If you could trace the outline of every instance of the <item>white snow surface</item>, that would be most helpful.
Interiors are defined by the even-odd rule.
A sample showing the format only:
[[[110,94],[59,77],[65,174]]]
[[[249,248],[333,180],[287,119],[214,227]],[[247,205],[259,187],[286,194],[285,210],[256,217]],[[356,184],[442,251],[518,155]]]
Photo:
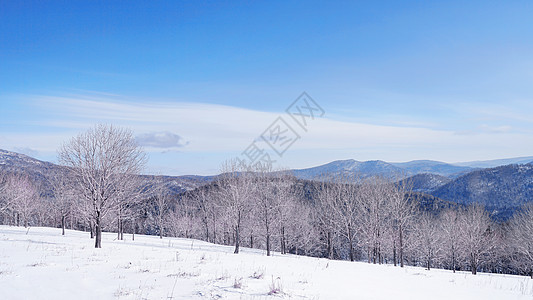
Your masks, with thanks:
[[[102,249],[95,249],[88,233],[68,230],[63,237],[59,228],[28,228],[0,226],[0,299],[425,299],[533,299],[533,281],[527,277],[481,273],[475,276],[465,272],[453,273],[449,271],[435,269],[428,271],[422,268],[410,267],[401,268],[388,265],[374,265],[361,262],[337,261],[276,253],[268,258],[262,250],[241,248],[241,254],[233,254],[233,247],[216,245],[197,240],[136,235],[134,242],[128,233],[123,241],[116,240],[116,233],[103,233]],[[277,293],[271,293],[274,287],[278,289]]]

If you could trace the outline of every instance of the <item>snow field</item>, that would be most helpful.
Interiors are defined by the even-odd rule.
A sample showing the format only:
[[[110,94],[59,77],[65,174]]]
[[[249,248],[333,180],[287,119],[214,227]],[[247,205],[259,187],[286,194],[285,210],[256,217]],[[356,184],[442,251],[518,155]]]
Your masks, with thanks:
[[[241,248],[241,254],[233,254],[233,247],[216,245],[197,240],[136,235],[133,242],[130,235],[125,235],[125,241],[117,241],[115,233],[102,233],[102,249],[95,249],[88,233],[68,230],[65,236],[61,236],[61,230],[53,228],[29,228],[0,226],[0,299],[425,299],[533,299],[533,281],[527,277],[479,273],[475,276],[465,272],[454,273],[444,270],[428,270],[414,267],[399,268],[388,265],[375,265],[359,262],[337,261],[275,253],[268,258],[262,250]]]

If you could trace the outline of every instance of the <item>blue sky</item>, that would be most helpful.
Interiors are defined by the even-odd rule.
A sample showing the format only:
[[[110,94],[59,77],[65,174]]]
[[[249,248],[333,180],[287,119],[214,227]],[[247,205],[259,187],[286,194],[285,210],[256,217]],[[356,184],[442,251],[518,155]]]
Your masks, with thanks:
[[[62,142],[98,122],[111,123],[132,128],[150,156],[147,172],[169,174],[215,174],[224,160],[240,155],[278,116],[288,117],[283,111],[305,90],[326,112],[323,118],[314,120],[296,143],[277,162],[280,167],[302,168],[340,159],[403,161],[418,159],[431,159],[452,162],[532,155],[533,149],[533,4],[527,1],[419,1],[317,2],[313,1],[223,2],[170,1],[166,2],[132,1],[111,3],[107,1],[2,1],[0,7],[0,149],[23,152],[44,160],[55,161],[57,149]]]

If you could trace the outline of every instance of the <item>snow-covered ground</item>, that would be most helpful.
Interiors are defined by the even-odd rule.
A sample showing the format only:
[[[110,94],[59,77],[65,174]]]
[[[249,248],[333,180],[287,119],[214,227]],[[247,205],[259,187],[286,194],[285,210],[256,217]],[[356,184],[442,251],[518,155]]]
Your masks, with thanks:
[[[128,234],[125,241],[115,241],[116,234],[104,233],[102,249],[94,249],[92,241],[85,232],[67,231],[66,236],[60,236],[60,229],[46,228],[30,228],[0,226],[0,299],[246,299],[447,299],[531,299],[533,295],[533,280],[526,277],[483,274],[473,275],[461,272],[455,274],[442,270],[427,270],[412,267],[400,268],[387,265],[376,265],[276,254],[268,258],[263,251],[243,248],[242,253],[235,255],[232,248],[189,239],[171,238],[160,239],[153,236],[136,236],[134,242]]]

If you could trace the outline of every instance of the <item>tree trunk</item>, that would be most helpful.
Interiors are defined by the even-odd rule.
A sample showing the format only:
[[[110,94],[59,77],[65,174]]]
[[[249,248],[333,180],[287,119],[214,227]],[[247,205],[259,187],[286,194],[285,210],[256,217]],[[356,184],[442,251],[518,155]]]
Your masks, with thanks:
[[[135,238],[135,234],[136,230],[137,222],[136,218],[133,218],[132,223],[132,239],[134,242]]]
[[[239,240],[240,242],[240,234],[239,229],[240,229],[238,225],[236,226],[235,227],[235,248],[234,253],[237,254],[239,253],[239,249],[240,245]]]
[[[393,240],[393,262],[394,266],[397,266],[397,259],[396,246],[396,242],[397,241]]]
[[[100,211],[97,211],[96,214],[96,222],[95,227],[96,231],[95,244],[95,248],[101,248],[101,237],[102,233],[101,222],[101,218]]]
[[[475,258],[473,254],[469,255],[471,256],[471,262],[472,274],[475,275],[477,274],[477,263]]]
[[[427,256],[427,260],[426,264],[427,270],[430,270],[431,264],[431,255],[432,257],[431,251],[429,251]]]
[[[65,235],[65,217],[66,216],[62,215],[61,219],[62,235]]]
[[[163,234],[162,218],[162,217],[160,215],[159,220],[159,236],[161,240],[163,236]]]
[[[286,249],[285,232],[284,227],[282,227],[281,230],[281,254],[286,254]]]
[[[120,214],[117,221],[117,240],[121,240],[121,219]]]
[[[333,257],[333,253],[332,238],[331,233],[329,230],[327,233],[327,245],[328,259],[332,259]]]
[[[119,234],[120,232],[120,236],[119,238],[120,240],[124,240],[124,224],[123,220],[121,220],[121,224]]]
[[[399,227],[399,253],[400,267],[404,268],[404,257],[403,240],[403,229],[401,225]]]
[[[213,243],[217,243],[216,234],[217,230],[216,225],[216,218],[213,218],[213,237],[212,241]]]
[[[378,250],[379,248],[379,264],[383,264],[383,257],[381,248],[381,244],[380,243]]]
[[[267,231],[266,240],[266,244],[267,256],[270,256],[270,235]]]
[[[206,241],[209,242],[209,225],[207,220],[205,220],[206,234]]]
[[[349,258],[352,263],[355,259],[354,255],[354,251],[353,242],[351,234],[351,230],[349,228],[348,232],[349,238],[348,236],[349,246]]]
[[[456,271],[456,265],[455,250],[452,250],[452,263],[453,273],[457,272]]]
[[[94,228],[93,223],[91,220],[89,223],[90,234],[90,238],[93,239],[94,237]]]

